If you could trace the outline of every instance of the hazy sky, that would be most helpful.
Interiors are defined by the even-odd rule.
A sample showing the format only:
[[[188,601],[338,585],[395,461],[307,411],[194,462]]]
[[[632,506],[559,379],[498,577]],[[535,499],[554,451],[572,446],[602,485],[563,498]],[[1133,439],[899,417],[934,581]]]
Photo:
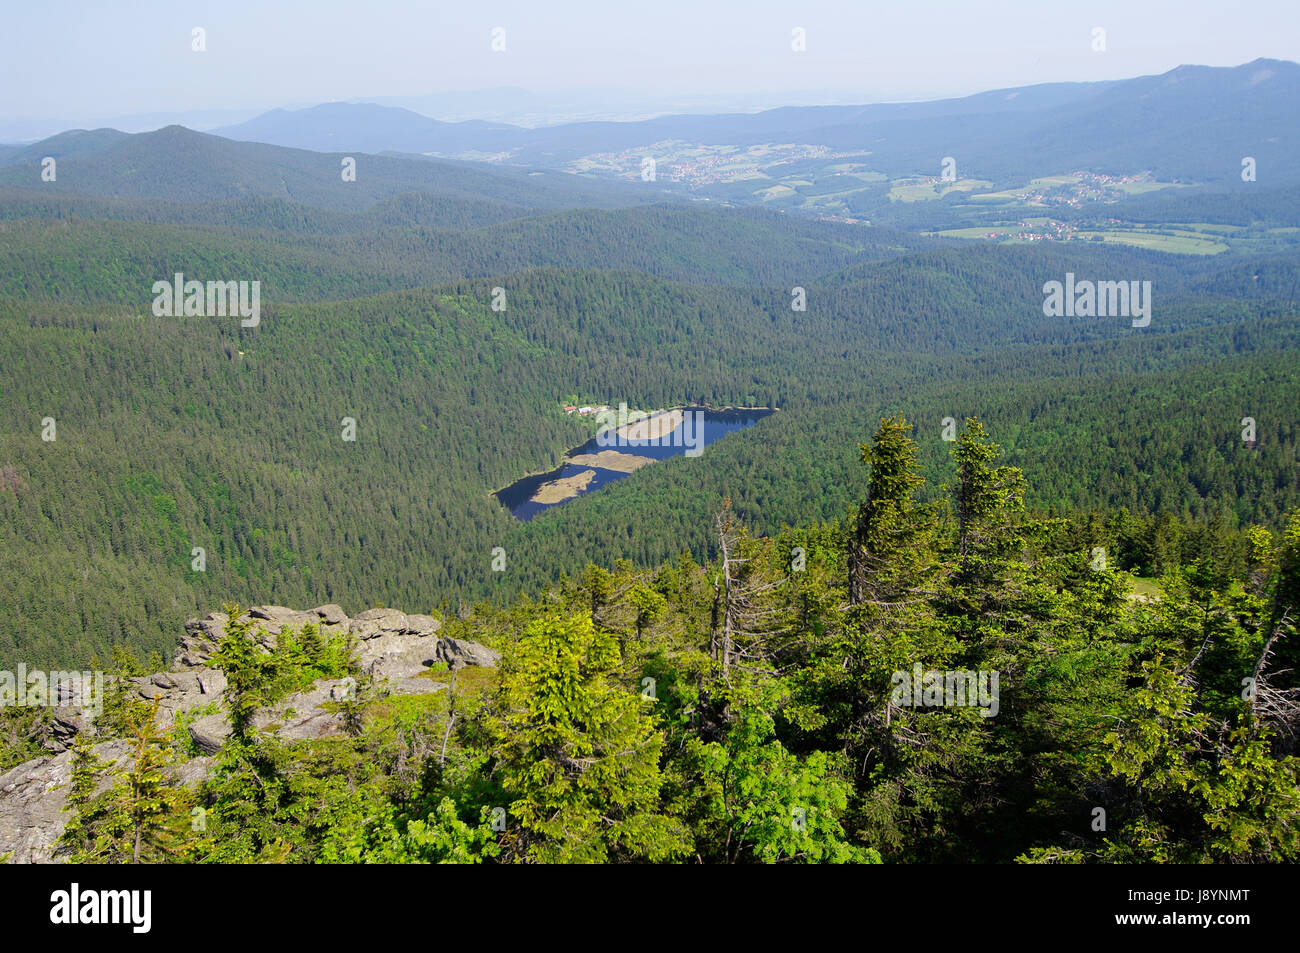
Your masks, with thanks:
[[[1260,0],[1241,4],[1199,0],[1061,0],[786,2],[715,0],[462,2],[221,0],[188,3],[183,0],[70,0],[58,4],[5,1],[0,39],[0,119],[37,116],[75,119],[168,111],[253,108],[507,86],[543,91],[587,86],[667,98],[693,94],[719,97],[770,90],[772,106],[799,90],[834,91],[860,102],[929,98],[1045,81],[1119,78],[1160,72],[1181,64],[1236,65],[1262,56],[1300,61],[1300,1]],[[206,53],[191,50],[193,27],[206,29]],[[1106,52],[1091,50],[1093,27],[1106,29]],[[790,49],[794,27],[806,30],[807,51]],[[493,27],[505,28],[505,52],[491,50]]]

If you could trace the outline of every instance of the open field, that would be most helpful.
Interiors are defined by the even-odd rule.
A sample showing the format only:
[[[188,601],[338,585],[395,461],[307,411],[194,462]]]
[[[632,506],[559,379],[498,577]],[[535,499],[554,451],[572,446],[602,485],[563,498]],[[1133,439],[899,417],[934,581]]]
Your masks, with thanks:
[[[1089,239],[1098,235],[1105,243],[1115,243],[1177,254],[1204,255],[1218,254],[1227,251],[1229,247],[1226,243],[1195,237],[1190,233],[1165,234],[1135,229],[1108,231],[1082,231],[1077,234],[1080,239]]]

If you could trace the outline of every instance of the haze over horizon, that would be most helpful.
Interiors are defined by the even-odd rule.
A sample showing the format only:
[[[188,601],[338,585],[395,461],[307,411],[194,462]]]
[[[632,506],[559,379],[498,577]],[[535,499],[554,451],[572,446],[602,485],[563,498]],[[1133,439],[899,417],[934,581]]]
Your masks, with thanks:
[[[182,9],[148,0],[130,18],[80,2],[68,18],[51,18],[39,8],[15,9],[0,48],[0,142],[37,139],[68,128],[104,126],[137,132],[180,121],[202,130],[241,121],[268,110],[339,101],[401,106],[442,121],[479,118],[531,126],[588,119],[637,119],[678,112],[753,111],[781,106],[919,101],[1041,83],[1116,80],[1161,73],[1180,65],[1237,66],[1262,57],[1300,61],[1300,11],[1280,1],[1254,5],[1246,16],[1204,1],[1186,4],[1066,3],[1046,10],[1028,0],[1005,0],[995,14],[941,1],[920,31],[903,8],[865,8],[845,3],[797,5],[760,0],[740,10],[730,2],[701,9],[673,0],[646,12],[578,3],[559,13],[514,2],[488,3],[469,10],[429,10],[397,0],[377,0],[362,17],[337,0],[323,0],[310,12],[263,9],[245,0],[190,4]],[[76,49],[51,70],[45,50]],[[1094,29],[1105,29],[1105,51],[1094,50]],[[195,27],[204,29],[204,51],[193,50]],[[803,29],[806,49],[794,51],[794,29]]]

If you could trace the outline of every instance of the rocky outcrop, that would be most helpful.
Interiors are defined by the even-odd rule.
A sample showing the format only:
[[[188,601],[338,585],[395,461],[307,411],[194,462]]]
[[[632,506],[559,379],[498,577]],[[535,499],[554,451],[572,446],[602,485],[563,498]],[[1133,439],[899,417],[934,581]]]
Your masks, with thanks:
[[[438,660],[445,662],[450,669],[454,670],[469,666],[478,666],[495,667],[499,661],[499,653],[479,644],[447,637],[438,642]]]
[[[231,729],[226,714],[220,712],[203,716],[191,722],[188,728],[189,735],[196,748],[204,754],[214,754],[218,752],[231,733]]]
[[[437,636],[442,624],[435,617],[384,608],[371,609],[349,618],[340,606],[329,604],[302,611],[279,606],[257,606],[247,610],[260,643],[269,651],[281,633],[312,622],[325,633],[347,632],[354,640],[357,657],[379,691],[395,694],[425,694],[441,691],[446,686],[419,675],[440,662],[455,670],[467,665],[496,666],[499,654],[473,642]],[[188,621],[169,670],[130,680],[138,696],[156,702],[159,726],[170,728],[181,718],[199,755],[172,768],[173,777],[183,784],[203,780],[231,731],[222,702],[228,684],[224,674],[210,663],[229,620],[223,612]],[[73,754],[69,748],[78,734],[95,732],[92,716],[83,709],[64,706],[54,710],[47,747],[53,754],[21,764],[0,776],[0,856],[10,853],[12,862],[48,862],[55,859],[54,848],[68,818],[64,812]],[[289,740],[324,738],[344,732],[338,704],[356,690],[356,679],[320,679],[308,688],[254,713],[254,726]],[[123,770],[129,759],[126,743],[116,740],[95,745],[93,753],[114,767],[106,771],[101,790],[108,788],[114,771]]]
[[[71,778],[72,751],[65,751],[57,756],[32,760],[21,764],[0,776],[0,854],[12,852],[10,861],[17,863],[47,862],[52,859],[56,843],[66,823],[66,816],[63,811]],[[126,742],[114,741],[96,747],[95,754],[111,764],[126,758]],[[107,789],[112,782],[106,778],[101,785],[101,790]]]
[[[298,628],[307,623],[313,623],[321,627],[322,632],[334,632],[348,630],[351,621],[339,605],[327,604],[312,609],[299,611],[280,606],[260,606],[249,608],[242,617],[254,620],[260,643],[269,648],[274,644],[274,637],[288,627]],[[201,619],[192,619],[187,622],[172,664],[173,672],[206,667],[224,632],[229,619],[224,612],[216,611]],[[439,623],[431,619],[435,632]],[[417,616],[423,620],[431,617]],[[368,610],[383,612],[392,610]]]
[[[52,757],[35,759],[19,765],[0,776],[0,855],[10,852],[9,863],[46,863],[54,861],[57,842],[66,824],[67,816],[64,811],[71,779],[73,752],[69,750]],[[107,765],[95,792],[100,795],[113,784],[115,774],[128,768],[130,763],[129,748],[124,740],[112,740],[92,747],[91,752]],[[181,784],[193,784],[205,777],[211,767],[213,759],[200,756],[168,770],[172,780]]]
[[[167,727],[174,723],[178,714],[187,713],[197,708],[219,704],[226,687],[225,675],[217,668],[203,668],[195,670],[163,672],[133,680],[141,697],[158,702],[158,720],[162,726]]]
[[[433,635],[440,629],[441,623],[431,616],[415,614],[409,615],[393,609],[379,608],[365,611],[348,622],[348,631],[358,639],[364,641],[387,635],[407,635],[423,637]]]

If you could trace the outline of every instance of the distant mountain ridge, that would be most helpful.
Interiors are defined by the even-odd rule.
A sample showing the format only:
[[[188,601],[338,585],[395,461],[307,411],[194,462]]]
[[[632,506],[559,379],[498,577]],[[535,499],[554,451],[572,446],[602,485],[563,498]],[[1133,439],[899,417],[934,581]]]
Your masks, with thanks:
[[[299,110],[277,109],[242,123],[213,130],[214,134],[237,141],[251,141],[316,151],[356,151],[375,154],[386,152],[421,153],[432,151],[428,143],[439,143],[439,151],[459,151],[477,148],[491,134],[524,132],[520,127],[474,120],[455,123],[438,121],[401,107],[337,102]]]
[[[346,211],[360,210],[401,193],[428,192],[455,199],[482,200],[534,210],[555,210],[578,207],[618,207],[674,200],[661,189],[637,184],[589,180],[554,171],[526,171],[412,157],[366,155],[357,150],[349,153],[358,162],[354,181],[342,177],[342,152],[331,154],[252,142],[239,142],[173,125],[149,133],[127,134],[113,130],[71,131],[0,156],[0,185],[113,198],[187,202],[218,202],[257,196],[286,199],[297,203]],[[41,178],[41,159],[47,155],[57,159],[57,177],[48,183]]]
[[[960,98],[925,102],[843,106],[784,107],[756,113],[666,116],[637,122],[584,122],[530,129],[491,123],[441,123],[392,106],[331,104],[293,112],[276,111],[238,125],[213,130],[218,135],[314,149],[336,148],[339,142],[356,142],[375,152],[510,154],[511,163],[552,168],[583,155],[642,148],[667,139],[744,146],[776,142],[799,142],[870,153],[869,164],[891,174],[912,174],[937,167],[940,156],[953,155],[968,175],[1001,180],[1083,168],[1107,173],[1151,169],[1170,179],[1228,182],[1238,178],[1241,157],[1251,155],[1281,181],[1300,178],[1289,158],[1300,145],[1300,125],[1295,122],[1295,104],[1300,96],[1300,65],[1288,61],[1261,59],[1235,67],[1181,66],[1163,74],[1092,83],[1056,83],[989,91]]]
[[[451,123],[434,120],[407,109],[376,104],[332,103],[296,110],[276,109],[242,123],[210,130],[213,134],[233,139],[324,151],[347,147],[374,152],[452,152],[468,150],[491,152],[520,149],[541,152],[579,148],[587,139],[596,139],[603,148],[622,148],[657,139],[704,137],[705,141],[729,141],[769,135],[792,136],[833,125],[1002,111],[1018,112],[1061,105],[1092,95],[1112,82],[1050,84],[981,93],[959,99],[909,103],[839,106],[780,107],[756,113],[678,114],[632,122],[586,121],[531,129],[507,124],[470,121]]]
[[[863,156],[862,163],[892,177],[936,173],[943,157],[954,157],[961,177],[1019,184],[1037,176],[1082,170],[1111,174],[1151,171],[1158,180],[1240,188],[1242,161],[1253,158],[1260,182],[1273,188],[1299,182],[1300,123],[1295,120],[1295,103],[1300,100],[1300,64],[1264,58],[1232,69],[1185,65],[1160,75],[1108,82],[1045,84],[932,102],[849,106],[787,107],[749,114],[667,116],[638,122],[588,122],[531,129],[483,121],[442,122],[399,107],[337,102],[299,110],[275,110],[240,124],[201,134],[178,126],[133,135],[109,129],[70,130],[29,146],[0,146],[0,185],[41,186],[39,162],[50,155],[61,164],[54,190],[108,197],[182,201],[223,201],[256,195],[345,210],[364,208],[398,194],[419,191],[531,208],[608,207],[675,200],[680,191],[657,184],[567,174],[570,162],[580,157],[645,149],[667,140],[746,147],[771,143],[812,144]],[[339,155],[367,155],[363,170],[345,192],[337,187]],[[424,159],[430,156],[506,157],[506,165]]]

